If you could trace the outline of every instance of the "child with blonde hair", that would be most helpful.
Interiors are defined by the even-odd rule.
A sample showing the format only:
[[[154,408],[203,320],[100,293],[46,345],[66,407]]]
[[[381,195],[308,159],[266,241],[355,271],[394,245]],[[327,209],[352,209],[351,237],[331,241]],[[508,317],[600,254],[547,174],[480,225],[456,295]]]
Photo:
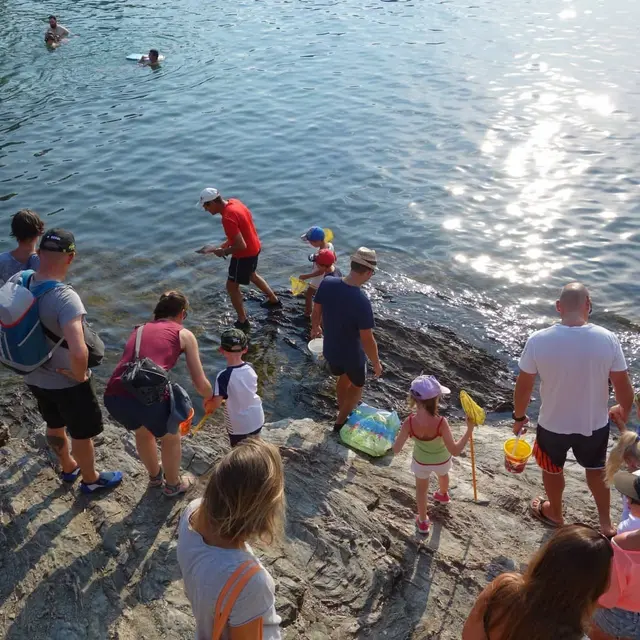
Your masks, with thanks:
[[[605,480],[608,487],[613,484],[614,476],[623,466],[636,475],[640,475],[640,438],[635,431],[627,430],[622,432],[617,444],[611,451],[607,460],[605,470]],[[640,502],[632,498],[622,495],[623,508],[622,519],[617,529],[618,534],[640,529]]]
[[[475,424],[467,418],[467,431],[458,441],[454,440],[447,419],[439,415],[438,408],[440,397],[450,393],[449,389],[441,385],[435,377],[422,375],[411,382],[409,401],[410,407],[415,410],[403,423],[393,448],[393,454],[399,453],[409,438],[414,439],[414,448],[411,469],[416,477],[416,498],[418,510],[416,521],[418,531],[423,534],[427,534],[430,527],[427,509],[430,473],[434,472],[438,475],[439,489],[433,495],[433,500],[446,505],[450,502],[449,490],[449,472],[452,466],[451,457],[459,455],[464,449],[472,433]]]
[[[196,640],[249,640],[280,640],[280,618],[275,611],[275,586],[272,578],[253,553],[247,542],[257,540],[270,544],[282,535],[285,505],[283,465],[278,448],[254,436],[243,441],[223,457],[215,466],[202,499],[192,501],[181,516],[177,553],[187,595],[196,619]]]

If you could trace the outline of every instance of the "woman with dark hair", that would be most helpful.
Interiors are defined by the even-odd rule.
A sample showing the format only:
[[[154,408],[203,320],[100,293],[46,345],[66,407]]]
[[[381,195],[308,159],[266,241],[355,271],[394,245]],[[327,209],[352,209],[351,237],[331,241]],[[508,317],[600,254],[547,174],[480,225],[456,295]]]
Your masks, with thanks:
[[[163,487],[163,493],[171,498],[186,492],[190,486],[189,477],[180,477],[181,446],[179,432],[167,426],[171,405],[168,390],[157,403],[145,404],[129,392],[123,383],[122,378],[130,363],[135,360],[137,327],[129,337],[122,357],[107,385],[104,398],[105,406],[113,418],[127,429],[135,433],[137,451],[149,474],[149,487]],[[154,311],[154,320],[144,325],[141,336],[139,352],[139,359],[147,358],[166,371],[171,370],[176,364],[181,354],[185,354],[187,367],[196,390],[205,399],[212,398],[212,387],[204,372],[199,355],[198,343],[193,333],[182,326],[188,312],[188,299],[179,291],[169,291],[162,295]],[[156,440],[160,441],[162,466],[159,461]]]
[[[461,640],[583,640],[589,627],[589,621],[598,604],[598,600],[608,588],[612,566],[613,550],[610,541],[601,533],[587,525],[575,524],[560,528],[533,558],[524,574],[510,573],[500,575],[482,591],[465,624]]]

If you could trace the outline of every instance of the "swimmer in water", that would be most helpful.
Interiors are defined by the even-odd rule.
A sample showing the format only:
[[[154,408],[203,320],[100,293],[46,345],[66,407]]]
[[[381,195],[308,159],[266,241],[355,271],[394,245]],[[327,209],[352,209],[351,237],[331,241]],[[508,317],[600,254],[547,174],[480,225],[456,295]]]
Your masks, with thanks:
[[[55,36],[57,43],[61,39],[69,36],[70,34],[69,30],[65,27],[57,23],[57,19],[55,15],[50,15],[48,19],[49,21],[49,27],[46,33],[50,33]],[[46,40],[46,34],[45,36],[45,42]]]
[[[57,38],[52,32],[47,32],[45,35],[44,40],[47,47],[51,49],[54,49],[60,46],[61,42]]]
[[[159,66],[159,52],[155,49],[151,49],[148,54],[149,55],[144,55],[140,58],[139,63],[146,66],[156,67]]]

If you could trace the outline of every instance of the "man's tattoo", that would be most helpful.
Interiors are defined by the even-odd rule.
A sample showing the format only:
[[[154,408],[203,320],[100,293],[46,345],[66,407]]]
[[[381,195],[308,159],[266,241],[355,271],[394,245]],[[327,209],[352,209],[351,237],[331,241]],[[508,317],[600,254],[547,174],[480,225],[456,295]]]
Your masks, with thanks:
[[[65,438],[57,436],[47,436],[47,441],[49,445],[54,451],[56,454],[61,455],[65,449],[66,443]]]

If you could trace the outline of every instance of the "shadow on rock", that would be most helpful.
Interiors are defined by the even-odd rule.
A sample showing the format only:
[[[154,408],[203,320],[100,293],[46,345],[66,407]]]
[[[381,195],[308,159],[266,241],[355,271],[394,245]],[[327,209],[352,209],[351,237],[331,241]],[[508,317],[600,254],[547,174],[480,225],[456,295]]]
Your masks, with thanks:
[[[158,491],[149,489],[126,517],[114,523],[122,509],[112,496],[104,496],[100,501],[79,496],[56,526],[66,528],[63,544],[83,546],[87,543],[82,538],[99,536],[100,540],[92,550],[82,555],[77,555],[69,565],[57,568],[54,552],[48,563],[52,569],[40,583],[35,585],[23,602],[19,613],[9,628],[5,637],[9,640],[25,639],[35,624],[51,639],[107,638],[110,625],[118,619],[127,605],[127,595],[135,600],[140,597],[160,597],[169,582],[177,577],[170,565],[165,571],[164,564],[170,554],[166,547],[161,547],[145,562],[148,551],[154,545],[158,533],[174,509],[176,517],[184,505],[165,500]],[[86,521],[73,526],[72,519],[86,511],[93,531],[87,531]],[[126,594],[125,589],[137,571],[141,572],[134,594]],[[60,590],[71,591],[74,597],[56,598]]]

